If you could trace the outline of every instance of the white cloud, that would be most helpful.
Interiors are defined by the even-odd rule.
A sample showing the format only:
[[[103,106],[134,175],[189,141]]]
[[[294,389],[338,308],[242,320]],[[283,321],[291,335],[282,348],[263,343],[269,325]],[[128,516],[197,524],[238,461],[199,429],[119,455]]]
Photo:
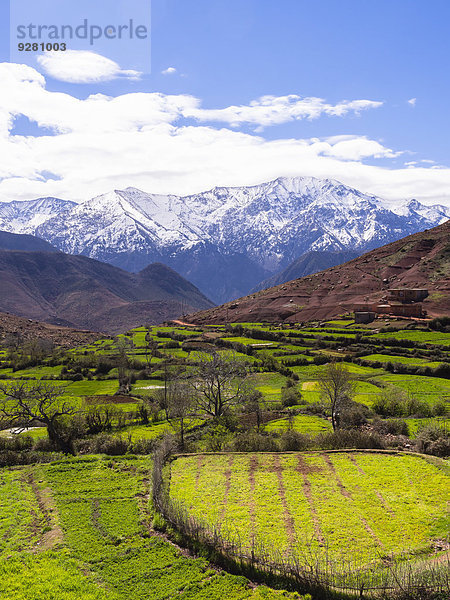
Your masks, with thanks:
[[[120,66],[114,61],[94,52],[88,51],[68,50],[64,52],[47,52],[37,57],[37,61],[46,74],[55,79],[66,82],[73,83],[95,83],[113,80],[121,77],[129,79],[140,79],[141,73],[134,70],[122,70]]]
[[[168,67],[168,68],[160,72],[164,75],[168,75],[175,74],[177,71],[178,70],[174,67]]]
[[[418,98],[412,98],[407,101],[410,105],[414,107],[416,105],[417,99]]]
[[[327,103],[323,99],[314,97],[302,97],[295,95],[288,95],[279,97],[271,96],[264,96],[252,102],[248,105],[232,106],[221,109],[205,109],[198,106],[193,109],[186,115],[203,122],[224,122],[234,127],[244,124],[251,124],[260,128],[272,125],[282,124],[293,120],[310,119],[315,119],[323,115],[342,117],[350,113],[359,114],[361,111],[382,106],[383,102],[367,100],[342,101],[334,105]]]
[[[99,94],[81,100],[68,94],[48,91],[43,76],[30,67],[5,63],[0,65],[1,92],[0,97],[0,200],[27,199],[43,196],[55,196],[76,200],[83,200],[115,188],[135,186],[150,192],[185,194],[201,191],[219,185],[250,185],[283,176],[305,175],[334,178],[359,189],[394,201],[414,197],[427,203],[440,202],[450,204],[450,168],[429,168],[417,164],[398,168],[365,164],[364,160],[382,158],[386,161],[400,154],[377,141],[363,136],[342,135],[324,138],[267,140],[261,136],[209,125],[187,123],[184,119],[200,108],[199,100],[191,96],[154,93],[125,94],[114,98]],[[49,130],[50,134],[37,137],[13,135],[13,120],[21,115]],[[53,173],[56,179],[46,179],[45,173]]]

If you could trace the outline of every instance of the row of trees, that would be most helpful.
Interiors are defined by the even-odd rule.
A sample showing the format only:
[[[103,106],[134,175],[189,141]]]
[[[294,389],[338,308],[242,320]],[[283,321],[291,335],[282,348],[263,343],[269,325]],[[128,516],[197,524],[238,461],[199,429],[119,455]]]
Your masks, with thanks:
[[[216,419],[237,412],[254,414],[258,430],[261,420],[262,395],[251,383],[249,376],[249,363],[238,358],[234,351],[196,353],[192,366],[187,370],[168,373],[166,365],[164,387],[156,391],[152,399],[154,411],[163,410],[166,418],[180,437],[180,445],[184,446],[186,432],[197,419]],[[42,423],[47,429],[49,439],[57,449],[66,453],[72,453],[72,442],[76,419],[82,414],[89,433],[101,431],[105,424],[111,425],[111,414],[77,407],[71,401],[64,398],[64,388],[44,382],[32,383],[21,381],[0,385],[0,390],[6,398],[0,403],[0,417],[3,427],[28,427]],[[339,363],[329,363],[318,380],[322,395],[329,408],[333,429],[339,428],[343,408],[350,402],[353,391],[353,383],[347,370]],[[283,403],[287,406],[299,403],[302,396],[290,379],[282,391]],[[121,349],[122,392],[127,391],[126,370],[126,346]]]

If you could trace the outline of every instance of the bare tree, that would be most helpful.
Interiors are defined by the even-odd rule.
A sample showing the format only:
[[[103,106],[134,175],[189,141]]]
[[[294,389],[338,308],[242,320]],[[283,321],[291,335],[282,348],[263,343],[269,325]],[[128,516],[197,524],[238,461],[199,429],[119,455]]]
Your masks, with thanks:
[[[166,395],[166,411],[167,419],[175,431],[180,435],[180,446],[184,449],[185,433],[192,423],[195,416],[192,389],[185,381],[175,380],[167,384]]]
[[[333,361],[327,365],[319,377],[319,387],[323,398],[330,408],[333,430],[339,427],[340,417],[343,408],[351,399],[354,393],[354,382],[352,376],[341,363]]]
[[[245,379],[248,372],[248,364],[237,358],[235,352],[219,352],[215,351],[211,353],[195,353],[194,375],[192,382],[195,392],[194,400],[197,410],[212,417],[218,417],[224,414],[227,410],[241,401]]]
[[[78,412],[73,403],[62,398],[63,388],[41,382],[30,385],[25,381],[6,384],[0,384],[0,391],[5,395],[5,399],[0,402],[0,419],[10,427],[17,425],[28,427],[38,422],[42,423],[46,426],[49,438],[59,450],[67,454],[73,454],[72,441],[67,437],[64,425],[64,420]]]

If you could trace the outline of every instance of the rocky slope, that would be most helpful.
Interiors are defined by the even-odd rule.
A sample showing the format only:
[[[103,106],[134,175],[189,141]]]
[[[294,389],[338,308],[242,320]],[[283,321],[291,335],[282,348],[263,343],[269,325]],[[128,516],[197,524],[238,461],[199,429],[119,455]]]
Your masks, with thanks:
[[[261,281],[286,268],[290,263],[309,251],[354,251],[358,254],[407,235],[437,225],[450,217],[450,210],[442,206],[427,207],[414,200],[393,207],[379,198],[366,194],[335,181],[304,177],[282,178],[255,186],[230,188],[220,187],[201,193],[184,197],[149,194],[133,188],[118,190],[93,198],[78,205],[55,199],[46,199],[27,203],[23,219],[16,202],[0,206],[0,228],[19,233],[34,233],[64,252],[89,256],[136,272],[151,262],[158,261],[167,264],[189,279],[216,302],[247,293]]]
[[[275,321],[299,322],[315,319],[327,319],[352,311],[355,304],[381,301],[388,288],[428,288],[429,296],[422,304],[430,316],[450,315],[450,220],[437,227],[412,235],[374,250],[346,263],[309,276],[276,286],[215,308],[192,315],[188,322],[203,324],[209,323]]]
[[[72,348],[78,345],[90,344],[103,336],[99,333],[58,326],[21,317],[7,313],[0,313],[0,342],[11,344],[16,340],[19,344],[33,340],[39,340],[51,343],[64,348]]]

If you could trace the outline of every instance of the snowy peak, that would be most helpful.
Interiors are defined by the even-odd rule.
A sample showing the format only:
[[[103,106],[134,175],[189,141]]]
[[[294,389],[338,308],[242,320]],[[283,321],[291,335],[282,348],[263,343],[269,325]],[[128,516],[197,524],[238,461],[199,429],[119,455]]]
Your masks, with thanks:
[[[12,233],[31,234],[35,233],[36,228],[41,224],[65,211],[69,210],[76,206],[76,203],[52,197],[45,197],[27,201],[14,201],[6,203],[0,203],[0,230],[8,231]]]
[[[367,251],[410,234],[434,227],[450,217],[450,210],[442,206],[425,206],[413,199],[393,207],[383,199],[359,191],[335,180],[310,177],[281,177],[272,181],[245,187],[219,187],[187,196],[151,194],[133,187],[109,192],[78,204],[52,198],[0,205],[0,228],[17,233],[32,233],[46,240],[65,252],[90,256],[133,271],[141,270],[150,262],[159,261],[171,266],[198,286],[210,297],[219,301],[246,293],[263,279],[281,270],[304,253],[311,251]]]

